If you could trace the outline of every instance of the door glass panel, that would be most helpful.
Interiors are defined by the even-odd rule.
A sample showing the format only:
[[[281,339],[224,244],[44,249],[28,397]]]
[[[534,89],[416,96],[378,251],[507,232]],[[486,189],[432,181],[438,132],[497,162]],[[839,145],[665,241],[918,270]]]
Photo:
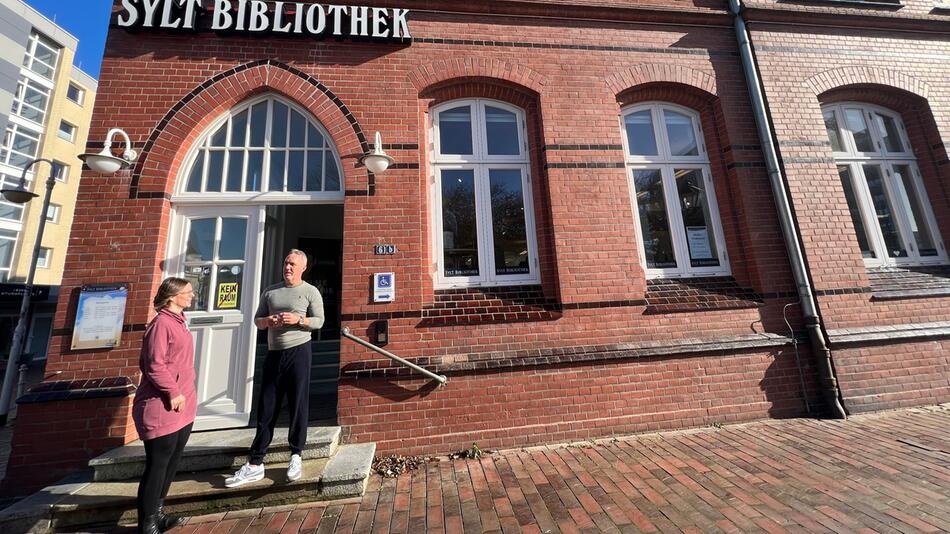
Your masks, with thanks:
[[[243,292],[243,265],[225,265],[217,267],[217,287],[214,293],[214,310],[235,310],[240,308],[241,296]]]
[[[863,112],[857,109],[847,109],[844,111],[847,127],[852,132],[854,139],[856,148],[858,152],[873,152],[875,151],[872,139]]]
[[[528,274],[530,272],[522,177],[521,169],[491,169],[489,173],[494,251],[495,273],[501,275]]]
[[[219,260],[245,260],[245,248],[247,228],[247,218],[223,218],[222,225],[221,240],[219,250]]]
[[[668,215],[666,209],[664,191],[661,173],[659,169],[633,170],[638,210],[643,240],[643,244],[648,268],[673,268],[677,266],[673,247]]]
[[[307,162],[306,185],[306,191],[322,191],[323,166],[323,151],[319,150],[312,150],[308,152]]]
[[[289,108],[284,104],[274,100],[273,105],[272,134],[271,137],[271,147],[287,147],[288,122],[288,116]]]
[[[302,151],[294,151],[290,153],[290,158],[288,170],[287,189],[289,191],[303,191],[304,177],[304,161],[305,153]]]
[[[216,219],[195,219],[191,220],[186,251],[185,261],[212,261],[213,257]]]
[[[227,128],[227,124],[225,122],[211,137],[210,146],[215,147],[225,147],[226,143]]]
[[[209,157],[209,164],[206,188],[206,191],[211,192],[219,192],[221,191],[224,168],[224,163],[225,153],[221,151],[211,151]]]
[[[462,106],[439,112],[440,150],[441,154],[469,155],[473,154],[471,106]]]
[[[479,276],[479,259],[477,241],[476,207],[473,170],[443,170],[441,174],[443,242],[445,276]]]
[[[301,114],[291,109],[290,132],[290,147],[305,147],[305,134],[307,122]]]
[[[251,110],[250,137],[250,141],[249,146],[256,147],[264,147],[266,134],[266,128],[267,112],[268,102],[263,102],[253,106]]]
[[[874,120],[887,152],[906,152],[899,134],[897,123],[892,117],[883,115],[877,113],[873,113]]]
[[[894,215],[894,210],[886,190],[882,172],[880,167],[876,165],[862,165],[877,218],[879,227],[882,233],[887,249],[888,256],[894,258],[907,256],[907,252],[902,242]]]
[[[488,155],[516,155],[520,154],[518,135],[517,117],[515,113],[486,105],[486,125],[488,149]]]
[[[328,153],[325,158],[325,191],[339,191],[341,186],[339,170],[335,159],[332,154]]]
[[[833,152],[841,152],[845,151],[841,138],[840,130],[837,121],[837,116],[834,110],[828,110],[823,112],[823,117],[826,130]]]
[[[692,267],[707,267],[720,265],[718,251],[708,203],[708,197],[701,169],[678,169],[674,171],[685,232]]]
[[[308,126],[308,135],[307,146],[311,148],[324,148],[324,138],[317,128],[310,124]]]
[[[845,165],[838,165],[838,172],[846,198],[851,218],[862,254],[863,258],[876,258],[876,254],[870,245],[870,240],[862,217],[860,211],[853,185],[852,174],[849,166]]]
[[[631,155],[649,156],[658,154],[653,123],[652,114],[650,110],[646,110],[626,115],[624,119],[626,130],[629,150]]]
[[[895,175],[895,189],[906,214],[908,218],[908,222],[920,255],[924,257],[938,255],[935,240],[923,207],[921,201],[924,196],[918,187],[918,183],[909,164],[895,164],[893,168]]]
[[[284,188],[286,152],[272,152],[270,155],[270,164],[269,191],[283,192]]]
[[[698,146],[691,117],[684,114],[669,110],[664,110],[664,118],[666,125],[670,146],[672,156],[693,156],[698,155]]]
[[[184,278],[190,282],[195,292],[195,295],[191,306],[188,310],[208,310],[208,300],[212,267],[210,264],[206,265],[186,266],[185,271]]]

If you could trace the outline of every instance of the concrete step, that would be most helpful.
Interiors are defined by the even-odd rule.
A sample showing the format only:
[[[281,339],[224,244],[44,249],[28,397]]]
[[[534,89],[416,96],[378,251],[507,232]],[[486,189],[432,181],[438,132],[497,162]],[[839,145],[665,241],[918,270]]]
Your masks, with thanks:
[[[365,492],[376,444],[341,445],[332,457],[304,461],[304,473],[300,480],[290,482],[286,480],[286,462],[266,463],[264,480],[237,488],[224,488],[224,481],[231,473],[231,469],[193,473],[179,473],[171,487],[164,506],[166,512],[186,516],[280,505],[360,496]],[[0,512],[0,532],[43,534],[56,531],[74,531],[78,529],[119,523],[134,524],[137,520],[135,508],[138,480],[92,482],[90,472],[84,478],[67,479],[55,486],[49,487],[7,509]]]
[[[192,472],[209,470],[236,469],[247,462],[249,449],[255,434],[255,428],[246,428],[218,431],[196,432],[191,435],[181,460],[179,471]],[[108,452],[89,461],[89,465],[94,471],[93,480],[97,482],[137,479],[144,473],[145,457],[144,445],[140,440]],[[301,456],[304,460],[327,458],[334,453],[339,443],[341,431],[340,427],[309,427],[306,446]],[[289,462],[290,450],[287,441],[288,428],[277,428],[272,443],[264,460],[265,464]]]

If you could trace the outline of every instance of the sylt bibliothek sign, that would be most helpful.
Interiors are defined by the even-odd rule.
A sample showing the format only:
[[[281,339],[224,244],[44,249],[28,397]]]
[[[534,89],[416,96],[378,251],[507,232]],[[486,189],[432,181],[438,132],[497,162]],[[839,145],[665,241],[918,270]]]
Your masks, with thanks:
[[[386,41],[411,41],[407,9],[322,4],[316,3],[252,0],[122,0],[122,8],[116,19],[116,26],[130,30],[203,31],[257,35],[307,36],[316,38],[333,37],[344,39],[362,39]]]

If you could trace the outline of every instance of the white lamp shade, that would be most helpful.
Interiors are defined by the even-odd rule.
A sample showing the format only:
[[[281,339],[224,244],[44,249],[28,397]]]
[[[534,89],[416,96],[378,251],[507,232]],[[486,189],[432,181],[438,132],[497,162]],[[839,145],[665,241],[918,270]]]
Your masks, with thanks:
[[[84,154],[79,157],[93,170],[100,173],[108,174],[112,174],[124,168],[128,167],[128,162],[120,158],[109,155],[105,155],[101,154]]]
[[[393,162],[393,158],[385,155],[375,154],[371,154],[363,157],[363,162],[367,169],[374,174],[378,174],[386,171]]]

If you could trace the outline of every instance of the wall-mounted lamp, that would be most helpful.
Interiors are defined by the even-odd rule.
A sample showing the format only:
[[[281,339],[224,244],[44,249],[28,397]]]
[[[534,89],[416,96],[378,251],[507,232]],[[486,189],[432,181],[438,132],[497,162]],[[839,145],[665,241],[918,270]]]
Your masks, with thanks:
[[[360,162],[371,172],[375,174],[379,174],[385,172],[394,161],[394,159],[385,153],[382,147],[381,134],[377,130],[375,137],[375,143],[373,152],[369,154],[365,155],[360,158]]]
[[[108,131],[103,150],[97,154],[82,154],[77,157],[83,161],[93,170],[100,173],[111,174],[123,169],[130,167],[137,157],[137,153],[133,150],[132,145],[128,136],[122,129],[114,128]],[[111,149],[112,145],[112,139],[117,134],[121,135],[126,144],[126,148],[121,158],[114,156]]]

